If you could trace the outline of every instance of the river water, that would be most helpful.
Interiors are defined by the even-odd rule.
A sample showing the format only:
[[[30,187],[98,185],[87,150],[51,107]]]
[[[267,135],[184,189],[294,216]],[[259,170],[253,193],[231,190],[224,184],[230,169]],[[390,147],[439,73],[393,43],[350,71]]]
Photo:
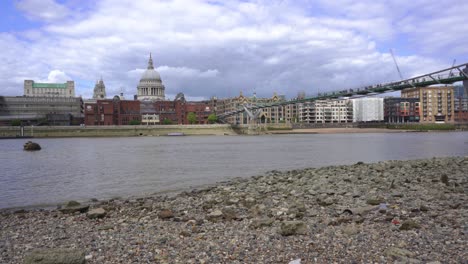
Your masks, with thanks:
[[[403,160],[442,156],[468,156],[468,132],[447,132],[441,133],[318,134],[247,136],[199,136],[175,137],[86,138],[69,138],[35,139],[42,147],[42,151],[32,152],[24,152],[22,146],[26,140],[18,139],[10,139],[0,140],[0,208],[31,206],[49,206],[69,200],[88,200],[92,198],[103,198],[136,196],[160,192],[175,191],[231,179],[235,177],[244,177],[262,174],[271,170],[285,170],[341,164],[352,164],[358,161],[371,162],[395,159]]]

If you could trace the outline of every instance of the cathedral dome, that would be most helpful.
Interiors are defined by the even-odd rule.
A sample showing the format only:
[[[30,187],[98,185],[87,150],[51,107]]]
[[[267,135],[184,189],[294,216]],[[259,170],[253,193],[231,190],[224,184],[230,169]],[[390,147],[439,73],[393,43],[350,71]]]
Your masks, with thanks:
[[[150,53],[150,58],[149,58],[147,70],[144,72],[140,80],[140,82],[143,81],[154,81],[161,82],[161,78],[159,73],[155,70],[154,71],[153,61]]]
[[[152,69],[147,69],[143,74],[140,80],[141,81],[156,81],[161,82],[161,78],[159,73],[156,70]]]
[[[137,88],[137,96],[138,100],[165,100],[165,88],[163,84],[159,73],[154,69],[153,62],[152,58],[150,53],[150,57],[149,59],[147,68],[142,75]]]

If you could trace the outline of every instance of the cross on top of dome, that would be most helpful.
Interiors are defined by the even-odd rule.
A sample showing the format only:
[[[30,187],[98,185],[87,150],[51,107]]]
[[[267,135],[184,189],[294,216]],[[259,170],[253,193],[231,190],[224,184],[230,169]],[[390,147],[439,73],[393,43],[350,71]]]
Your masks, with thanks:
[[[154,69],[153,62],[151,54],[151,51],[150,53],[150,57],[149,58],[148,65],[147,69]]]

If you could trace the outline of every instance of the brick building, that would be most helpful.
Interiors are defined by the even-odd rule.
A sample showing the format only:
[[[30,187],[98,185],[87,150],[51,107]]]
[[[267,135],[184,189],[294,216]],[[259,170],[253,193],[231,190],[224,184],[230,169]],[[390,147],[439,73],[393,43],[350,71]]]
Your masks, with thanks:
[[[97,100],[95,103],[85,103],[85,125],[129,125],[132,120],[141,121],[140,108],[140,101],[124,100],[120,100],[119,96],[115,96],[114,99]]]
[[[464,97],[454,98],[454,121],[460,123],[468,123],[468,97],[462,98]]]
[[[420,118],[420,104],[418,98],[384,98],[384,121],[388,123],[398,123],[415,122],[419,122]]]
[[[410,88],[406,89],[401,92],[401,98],[418,98],[420,106],[420,117],[419,121],[423,123],[449,122],[454,122],[454,90],[453,86],[435,86],[431,87],[426,87]]]
[[[196,117],[196,122],[193,124],[207,124],[208,117],[212,112],[211,101],[192,102],[186,101],[183,94],[179,93],[173,101],[141,101],[141,106],[142,124],[147,125],[172,124],[191,124],[187,118],[189,113],[194,113]]]

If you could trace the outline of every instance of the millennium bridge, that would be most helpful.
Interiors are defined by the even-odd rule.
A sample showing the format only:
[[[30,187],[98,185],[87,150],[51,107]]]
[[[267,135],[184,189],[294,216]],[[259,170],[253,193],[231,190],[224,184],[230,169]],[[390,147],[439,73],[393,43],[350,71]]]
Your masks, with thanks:
[[[320,93],[316,96],[293,100],[259,105],[243,105],[234,111],[223,113],[218,115],[218,118],[222,123],[226,117],[233,116],[245,112],[253,120],[257,119],[261,109],[272,107],[301,103],[319,100],[332,99],[338,99],[346,97],[356,98],[369,96],[402,90],[408,88],[424,87],[434,85],[452,84],[463,80],[465,87],[468,86],[468,63],[464,63],[459,65],[422,75],[399,81],[377,84],[354,89],[349,89],[324,93]]]

